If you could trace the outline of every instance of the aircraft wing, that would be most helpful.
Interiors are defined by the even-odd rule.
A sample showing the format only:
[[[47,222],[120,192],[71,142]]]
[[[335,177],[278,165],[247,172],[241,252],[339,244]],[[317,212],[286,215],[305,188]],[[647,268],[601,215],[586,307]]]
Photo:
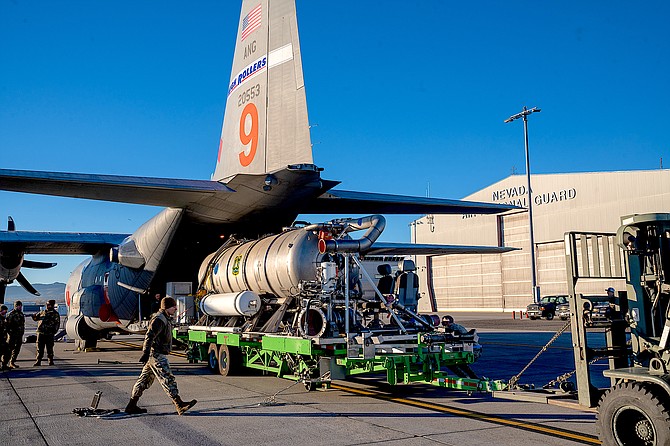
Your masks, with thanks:
[[[341,213],[384,214],[496,214],[506,211],[521,208],[512,205],[433,198],[386,194],[349,191],[331,189],[310,203],[305,203],[300,211],[304,214],[337,214]]]
[[[38,232],[29,231],[0,231],[0,248],[19,247],[24,253],[35,254],[94,254],[100,251],[120,244],[130,234],[95,233]]]
[[[508,252],[519,248],[486,246],[464,246],[450,245],[430,244],[396,243],[375,242],[368,251],[362,253],[365,255],[434,255],[457,254],[491,254]]]
[[[169,207],[184,207],[189,204],[220,192],[234,192],[230,188],[220,182],[205,180],[194,180],[108,175],[0,169],[0,189],[10,191],[79,198]]]

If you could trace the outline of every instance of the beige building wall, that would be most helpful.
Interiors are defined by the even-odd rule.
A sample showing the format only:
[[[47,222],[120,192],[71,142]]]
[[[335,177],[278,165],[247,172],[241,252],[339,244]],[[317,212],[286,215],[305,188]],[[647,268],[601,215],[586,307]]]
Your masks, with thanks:
[[[532,300],[528,211],[522,210],[499,216],[477,215],[444,215],[424,216],[415,227],[417,243],[432,243],[515,247],[521,249],[504,254],[433,256],[428,263],[425,258],[417,261],[427,286],[432,278],[432,287],[426,294],[434,297],[438,312],[456,309],[521,310]],[[616,232],[624,215],[658,212],[670,212],[670,170],[606,172],[532,175],[532,192],[537,277],[541,295],[567,294],[564,242],[564,234],[569,231],[592,232]],[[468,196],[466,200],[512,204],[527,208],[526,176],[513,175]],[[578,291],[587,294],[603,294],[606,287],[624,288],[624,283],[610,283],[603,280],[581,281]],[[423,309],[429,309],[427,299],[422,299]],[[432,264],[430,275],[426,270]]]

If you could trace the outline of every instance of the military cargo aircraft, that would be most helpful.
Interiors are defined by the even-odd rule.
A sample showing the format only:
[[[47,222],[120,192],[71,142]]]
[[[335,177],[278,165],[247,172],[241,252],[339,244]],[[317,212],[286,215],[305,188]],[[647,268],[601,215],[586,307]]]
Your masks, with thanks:
[[[92,254],[71,273],[65,293],[68,310],[67,332],[70,337],[84,341],[86,347],[94,346],[97,340],[110,333],[127,331],[138,320],[140,304],[150,301],[155,293],[165,293],[165,282],[196,282],[199,268],[205,258],[233,237],[248,240],[272,233],[279,233],[300,214],[492,214],[511,210],[513,206],[454,200],[350,191],[336,188],[339,182],[321,178],[322,169],[313,163],[295,5],[294,0],[243,0],[215,170],[210,180],[177,179],[0,169],[0,190],[166,207],[131,234],[36,233],[16,231],[0,231],[0,259],[4,259],[10,251],[15,255],[49,253]],[[398,253],[500,252],[506,248],[376,243],[368,249],[387,254]]]

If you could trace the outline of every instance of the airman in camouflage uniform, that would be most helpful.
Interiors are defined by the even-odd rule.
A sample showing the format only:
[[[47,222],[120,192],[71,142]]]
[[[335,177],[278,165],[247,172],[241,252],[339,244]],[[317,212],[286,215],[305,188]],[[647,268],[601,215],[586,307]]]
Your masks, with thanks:
[[[8,337],[8,349],[3,359],[3,366],[7,366],[9,363],[9,368],[19,368],[16,364],[16,360],[20,352],[23,341],[23,337],[25,330],[25,316],[22,310],[22,302],[18,300],[14,303],[13,311],[9,312],[6,318],[6,326]]]
[[[7,343],[6,320],[6,315],[8,308],[5,304],[0,307],[0,357],[4,358],[7,354]],[[2,364],[2,370],[8,370],[8,368],[4,362]]]
[[[171,319],[177,308],[176,301],[170,297],[164,297],[161,302],[160,310],[152,318],[145,336],[143,347],[143,354],[139,361],[144,364],[140,375],[133,388],[130,401],[125,409],[125,413],[134,414],[147,413],[146,409],[138,407],[137,403],[143,392],[151,386],[156,378],[164,390],[173,401],[179,415],[181,415],[196,404],[196,400],[185,402],[180,398],[175,378],[171,371],[168,356],[171,350],[172,342],[172,328]]]
[[[49,365],[54,365],[54,350],[54,337],[60,327],[60,314],[54,309],[55,305],[55,300],[49,300],[47,304],[46,309],[36,314],[31,315],[33,320],[38,321],[37,332],[37,349],[36,360],[33,366],[40,366],[44,353],[46,347]]]

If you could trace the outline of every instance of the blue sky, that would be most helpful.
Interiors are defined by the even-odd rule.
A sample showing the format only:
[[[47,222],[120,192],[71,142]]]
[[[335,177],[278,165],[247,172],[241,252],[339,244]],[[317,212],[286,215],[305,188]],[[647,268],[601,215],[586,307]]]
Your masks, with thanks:
[[[670,141],[666,134],[670,117],[670,5],[666,2],[499,1],[340,1],[297,0],[298,19],[315,160],[325,178],[341,180],[343,189],[409,194],[448,198],[461,198],[512,173],[524,174],[523,123],[503,124],[503,120],[526,106],[543,108],[529,119],[532,173],[659,169],[661,157],[670,167]],[[240,8],[239,1],[0,1],[0,167],[7,168],[208,179],[214,168]],[[151,207],[0,192],[0,215],[12,215],[20,230],[131,232],[160,209]],[[48,271],[24,271],[32,282],[66,281],[70,271],[82,258],[57,257],[58,267]],[[409,217],[391,217],[384,241],[409,241]]]

